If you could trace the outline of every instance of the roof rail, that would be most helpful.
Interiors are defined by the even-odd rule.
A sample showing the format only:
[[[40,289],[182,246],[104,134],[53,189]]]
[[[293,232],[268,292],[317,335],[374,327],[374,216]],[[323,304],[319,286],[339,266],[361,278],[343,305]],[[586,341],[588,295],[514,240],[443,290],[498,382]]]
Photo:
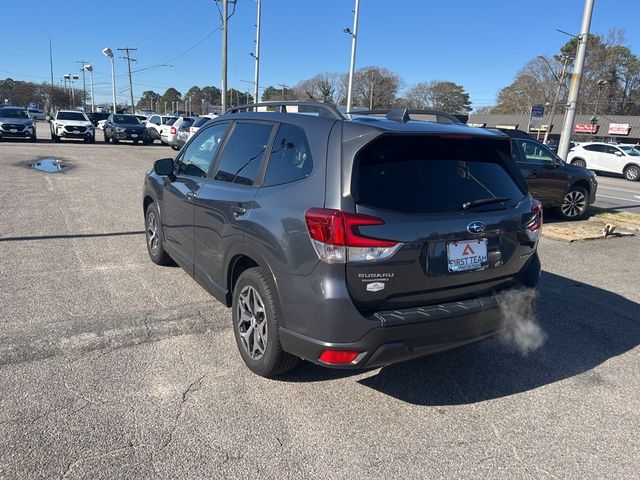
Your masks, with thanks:
[[[388,119],[405,122],[410,119],[413,120],[421,120],[418,116],[424,115],[434,116],[436,119],[436,123],[447,124],[462,124],[463,122],[456,116],[449,113],[431,109],[411,109],[402,108],[398,109],[382,109],[347,112],[351,115],[363,115],[380,116],[385,115]],[[407,120],[401,120],[397,115],[408,116]]]
[[[291,109],[289,113],[318,113],[318,115],[335,119],[343,120],[345,118],[334,105],[320,102],[300,101],[270,101],[238,106],[227,109],[225,113],[238,113],[244,111],[260,111],[259,108],[274,108],[274,111],[281,113],[287,113],[287,107],[298,107],[295,109]]]

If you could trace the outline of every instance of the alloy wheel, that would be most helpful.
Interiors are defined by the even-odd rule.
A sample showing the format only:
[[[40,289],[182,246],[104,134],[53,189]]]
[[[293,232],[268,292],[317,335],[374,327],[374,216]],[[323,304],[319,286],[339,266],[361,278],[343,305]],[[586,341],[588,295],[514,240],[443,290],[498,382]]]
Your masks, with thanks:
[[[158,250],[159,242],[157,217],[153,211],[148,213],[147,222],[147,228],[146,230],[148,245],[152,255],[156,255]]]
[[[625,175],[628,180],[630,180],[634,181],[638,179],[640,175],[640,169],[637,167],[630,167],[626,169]]]
[[[570,191],[564,198],[563,202],[561,206],[561,210],[564,215],[569,218],[573,218],[581,215],[585,211],[587,204],[585,196],[582,192],[578,191]]]
[[[250,286],[245,286],[241,291],[239,295],[237,307],[237,325],[242,344],[247,354],[254,360],[260,359],[264,354],[266,349],[268,336],[267,323],[267,317],[263,301],[256,289]]]

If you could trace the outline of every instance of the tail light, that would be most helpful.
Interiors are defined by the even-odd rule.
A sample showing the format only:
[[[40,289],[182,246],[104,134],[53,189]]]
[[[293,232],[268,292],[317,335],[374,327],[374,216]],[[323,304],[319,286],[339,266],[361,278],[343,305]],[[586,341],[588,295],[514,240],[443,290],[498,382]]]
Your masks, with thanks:
[[[324,350],[319,357],[319,361],[328,364],[334,364],[334,365],[354,363],[358,356],[363,352],[355,351],[333,350]]]
[[[540,237],[542,231],[543,219],[543,212],[542,203],[537,200],[533,200],[532,207],[531,216],[530,220],[526,223],[526,233],[529,240],[533,241],[537,241]]]
[[[360,226],[383,225],[384,221],[379,218],[371,216],[351,213],[330,209],[313,208],[304,213],[308,231],[317,254],[321,260],[327,263],[338,263],[381,260],[391,256],[401,247],[401,243],[369,237],[361,234],[359,230]]]
[[[175,135],[177,132],[176,128],[172,126],[171,125],[170,134]]]

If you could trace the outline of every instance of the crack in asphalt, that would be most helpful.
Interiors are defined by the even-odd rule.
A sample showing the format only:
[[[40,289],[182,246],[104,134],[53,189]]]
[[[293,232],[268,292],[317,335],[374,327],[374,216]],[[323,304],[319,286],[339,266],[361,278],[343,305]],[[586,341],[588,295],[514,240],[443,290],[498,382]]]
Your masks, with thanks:
[[[167,433],[165,433],[163,443],[156,453],[158,453],[165,449],[173,440],[173,435],[184,413],[184,407],[188,400],[190,395],[200,389],[203,381],[207,374],[204,374],[189,384],[189,385],[182,393],[180,405],[177,413],[174,419],[173,424]]]
[[[97,459],[112,455],[119,454],[136,448],[143,445],[130,442],[125,446],[116,448],[109,450],[105,452],[100,452],[92,454],[87,455],[83,455],[79,457],[68,465],[66,469],[60,478],[60,480],[63,480],[69,477],[75,468],[84,461]]]

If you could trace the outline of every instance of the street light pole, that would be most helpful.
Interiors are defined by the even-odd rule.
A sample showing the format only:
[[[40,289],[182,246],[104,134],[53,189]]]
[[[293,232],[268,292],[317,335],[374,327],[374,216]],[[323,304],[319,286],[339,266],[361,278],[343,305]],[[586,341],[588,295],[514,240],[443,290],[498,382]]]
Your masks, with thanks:
[[[110,48],[106,48],[102,51],[105,56],[110,57],[111,63],[112,87],[112,113],[115,114],[117,113],[116,108],[116,92],[115,75],[114,56],[112,51]]]
[[[558,84],[554,98],[551,108],[549,123],[542,143],[547,143],[550,132],[553,125],[554,118],[556,106],[560,93],[561,89],[563,85],[567,67],[570,57],[564,55],[563,60],[563,66],[560,77],[558,80]],[[555,78],[555,72],[554,75]]]
[[[352,37],[352,43],[351,56],[349,76],[348,84],[347,107],[347,113],[351,112],[352,104],[353,83],[355,66],[356,55],[357,37],[358,20],[359,8],[359,0],[355,0],[355,2],[353,32],[351,32],[348,28],[344,30],[347,33],[351,33]]]
[[[575,119],[580,86],[584,64],[592,14],[594,4],[594,0],[585,0],[584,8],[578,47],[574,71],[573,71],[566,113],[563,127],[558,149],[558,156],[564,159],[566,159],[568,153],[570,140]]]
[[[94,90],[93,72],[93,68],[91,64],[88,64],[84,65],[83,70],[89,71],[90,75],[90,79],[91,97],[91,112],[95,112]]]

